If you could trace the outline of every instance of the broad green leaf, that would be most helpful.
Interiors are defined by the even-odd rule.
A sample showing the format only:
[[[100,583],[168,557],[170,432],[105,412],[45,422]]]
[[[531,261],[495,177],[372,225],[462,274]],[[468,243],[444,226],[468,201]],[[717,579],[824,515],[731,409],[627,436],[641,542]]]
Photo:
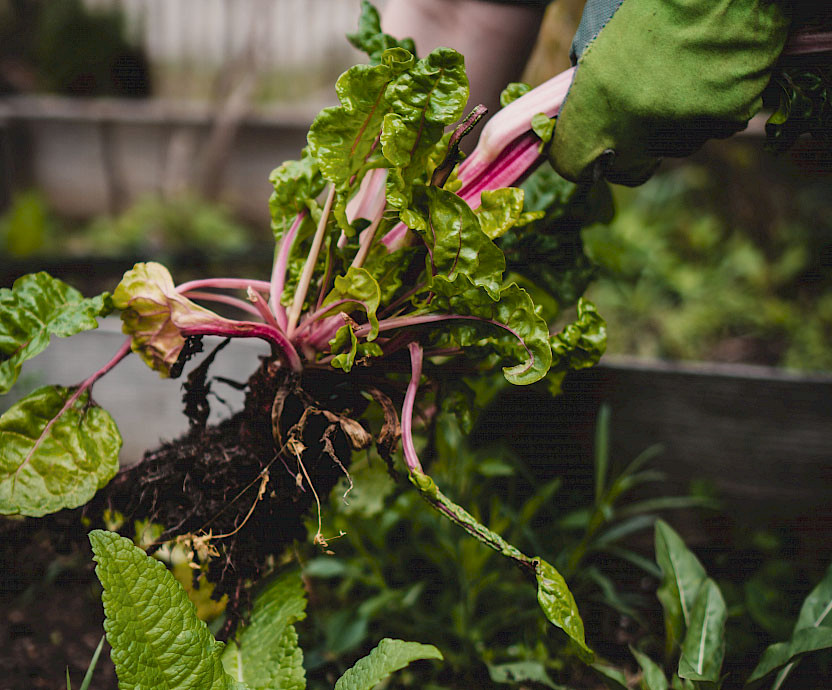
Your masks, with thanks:
[[[347,34],[347,38],[353,46],[367,54],[372,64],[378,64],[381,60],[382,55],[388,48],[399,47],[415,54],[415,46],[413,40],[409,38],[398,40],[382,31],[379,14],[375,7],[367,0],[362,0],[361,7],[361,14],[359,19],[358,30],[355,34]]]
[[[538,563],[536,569],[536,576],[538,587],[538,601],[546,616],[553,624],[563,629],[576,645],[580,658],[589,664],[595,655],[586,643],[583,622],[579,614],[574,598],[561,574],[552,566],[544,560],[537,558]]]
[[[645,690],[668,690],[668,681],[662,668],[657,664],[647,655],[630,646],[631,652],[636,659],[642,671],[641,687]]]
[[[795,632],[790,641],[778,643],[768,647],[762,656],[760,661],[747,682],[749,684],[757,682],[769,674],[789,664],[793,664],[802,656],[808,653],[824,649],[832,648],[832,628],[823,626],[804,628]],[[780,687],[784,679],[778,677],[776,686]]]
[[[606,323],[592,303],[582,297],[577,304],[577,319],[563,328],[560,332],[550,337],[550,343],[553,354],[550,378],[550,388],[553,394],[559,393],[564,376],[570,370],[577,370],[591,367],[598,363],[606,350],[607,340]]]
[[[522,189],[511,187],[481,192],[481,204],[475,212],[478,218],[483,232],[492,240],[502,236],[510,229],[516,225],[525,222],[523,210],[524,193]]]
[[[727,608],[719,588],[714,581],[709,578],[704,580],[698,591],[689,619],[678,668],[678,675],[683,678],[714,683],[718,683],[725,652],[725,623],[727,616]]]
[[[269,200],[269,205],[275,239],[280,239],[299,213],[306,210],[323,189],[325,182],[319,171],[317,161],[310,153],[308,148],[304,148],[300,161],[288,160],[270,173],[269,180],[273,187],[273,191]]]
[[[507,85],[500,95],[500,103],[501,107],[505,107],[531,90],[531,86],[522,82],[512,82]]]
[[[535,661],[520,661],[496,665],[488,665],[489,674],[492,681],[496,683],[507,684],[517,684],[527,681],[539,684],[557,690],[561,690],[562,686],[556,685],[547,674],[545,666],[541,662]]]
[[[656,561],[662,571],[662,579],[657,594],[664,610],[667,648],[668,653],[680,644],[686,627],[690,621],[692,609],[699,589],[706,578],[705,570],[694,554],[688,550],[681,538],[668,524],[658,519],[655,524],[655,541]]]
[[[96,573],[103,587],[102,597],[105,615],[104,629],[112,649],[111,656],[116,668],[120,690],[246,690],[246,686],[233,680],[224,670],[220,659],[224,645],[215,640],[203,622],[198,619],[195,608],[180,585],[160,561],[148,556],[129,540],[111,532],[95,529],[89,535],[96,562]]]
[[[14,405],[0,417],[0,514],[16,514],[38,517],[66,508],[74,508],[84,504],[115,475],[118,468],[118,457],[122,440],[115,423],[107,412],[91,401],[89,391],[85,391],[72,402],[73,389],[55,386],[38,389]]]
[[[442,655],[438,649],[432,645],[385,638],[365,657],[357,661],[353,667],[347,670],[335,684],[335,690],[370,690],[394,672],[403,668],[414,661],[422,659],[443,659]]]
[[[379,285],[367,269],[350,267],[345,276],[339,276],[335,278],[333,288],[322,303],[322,309],[332,308],[325,312],[329,315],[344,312],[348,313],[360,308],[366,312],[371,328],[366,340],[374,340],[378,333],[379,326],[376,312],[379,306],[381,297]]]
[[[151,368],[158,371],[163,378],[170,376],[171,367],[176,362],[185,343],[181,330],[185,328],[208,327],[222,325],[229,334],[233,333],[236,322],[223,318],[213,312],[198,305],[177,292],[171,276],[166,267],[156,262],[138,263],[123,276],[113,295],[113,303],[122,313],[122,331],[132,337],[131,348]]]
[[[221,660],[226,672],[252,690],[302,690],[306,686],[303,665],[303,655],[298,645],[297,634],[292,624],[305,618],[306,599],[302,581],[298,572],[289,572],[276,577],[256,596],[250,619],[237,634],[235,640],[229,642],[222,655]]]
[[[614,690],[629,690],[626,675],[618,668],[600,663],[594,663],[590,666],[594,671],[603,677],[603,681],[605,686]]]
[[[435,277],[431,286],[437,296],[430,305],[431,310],[454,314],[473,316],[482,321],[449,321],[449,332],[461,346],[471,348],[480,346],[493,349],[503,357],[518,359],[522,362],[514,366],[502,368],[504,375],[509,382],[519,385],[533,383],[545,376],[551,364],[551,353],[547,324],[537,313],[533,302],[526,292],[514,284],[508,285],[499,291],[499,301],[494,301],[483,287],[473,285],[466,275],[460,274],[451,282],[440,276]]]
[[[812,590],[804,601],[794,628],[794,632],[804,628],[824,626],[832,628],[832,566],[830,566],[819,584]]]
[[[386,94],[393,110],[384,117],[380,138],[382,153],[392,166],[387,179],[387,200],[394,208],[405,209],[410,205],[412,184],[426,174],[426,165],[435,145],[442,137],[445,126],[454,123],[462,116],[468,97],[468,80],[465,73],[463,56],[450,48],[437,48],[391,84]]]
[[[429,262],[433,276],[441,276],[448,281],[452,281],[462,273],[475,285],[484,287],[493,300],[498,296],[505,264],[503,254],[481,228],[479,220],[466,202],[456,195],[437,187],[420,187],[414,194],[419,204],[424,207],[428,225],[423,237],[429,251]]]
[[[373,276],[379,287],[382,304],[390,304],[396,294],[403,285],[403,277],[417,251],[417,247],[408,247],[389,252],[383,244],[379,243],[372,248],[364,264],[364,268]]]
[[[48,346],[51,336],[68,337],[84,331],[97,328],[97,317],[106,315],[113,309],[109,292],[87,300],[77,290],[44,272],[22,276],[15,281],[12,288],[0,288],[0,394],[6,393],[17,380],[23,363],[39,354]]]

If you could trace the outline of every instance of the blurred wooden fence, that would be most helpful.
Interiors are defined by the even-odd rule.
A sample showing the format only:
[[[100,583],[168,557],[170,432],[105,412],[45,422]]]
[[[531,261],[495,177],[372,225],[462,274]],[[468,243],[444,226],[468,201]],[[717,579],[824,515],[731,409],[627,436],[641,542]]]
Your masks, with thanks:
[[[242,59],[252,64],[263,79],[280,79],[281,83],[266,90],[279,97],[281,90],[308,91],[311,83],[329,79],[354,62],[357,54],[345,39],[345,33],[355,30],[360,10],[360,0],[83,0],[91,8],[120,7],[125,14],[129,34],[144,47],[157,75],[162,74],[168,92],[161,95],[188,95],[195,85],[181,75],[183,70],[203,81],[218,74],[226,66]],[[171,83],[170,71],[178,72],[180,76]]]

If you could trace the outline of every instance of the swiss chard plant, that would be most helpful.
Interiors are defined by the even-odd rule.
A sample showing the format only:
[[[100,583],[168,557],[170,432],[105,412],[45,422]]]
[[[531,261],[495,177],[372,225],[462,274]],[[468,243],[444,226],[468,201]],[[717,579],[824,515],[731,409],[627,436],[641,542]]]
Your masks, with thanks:
[[[347,69],[335,86],[340,105],[324,109],[313,122],[300,160],[286,162],[272,172],[271,218],[276,243],[272,274],[258,279],[206,278],[177,284],[165,265],[141,262],[128,271],[113,293],[90,298],[44,273],[25,276],[0,293],[0,391],[9,391],[25,362],[44,350],[52,336],[67,337],[96,327],[98,318],[118,312],[127,338],[110,360],[74,387],[46,386],[19,401],[0,418],[0,514],[39,517],[70,508],[128,533],[152,526],[148,548],[178,539],[236,611],[245,595],[244,583],[262,574],[268,555],[278,553],[304,533],[303,514],[317,504],[319,520],[315,543],[327,545],[320,526],[321,501],[349,467],[352,452],[375,446],[396,477],[404,473],[421,496],[441,514],[524,569],[537,585],[538,601],[549,620],[568,634],[582,659],[592,659],[578,609],[562,575],[542,558],[522,553],[446,496],[421,464],[413,431],[442,409],[470,418],[470,390],[465,380],[500,368],[508,381],[522,386],[547,379],[555,392],[567,371],[594,365],[605,349],[605,324],[591,303],[579,299],[590,273],[575,233],[597,193],[566,183],[546,171],[548,187],[529,177],[543,161],[541,152],[572,76],[567,72],[531,91],[516,86],[506,91],[503,109],[488,122],[472,155],[463,159],[459,142],[483,113],[480,106],[465,116],[468,87],[462,55],[443,47],[418,60],[410,43],[382,34],[376,11],[365,2],[359,32],[350,39],[369,54],[371,62]],[[225,339],[186,376],[184,402],[192,428],[186,436],[149,453],[141,463],[118,471],[120,436],[114,420],[92,398],[93,385],[132,352],[162,377],[178,378],[190,359],[202,351],[205,335]],[[246,386],[245,409],[217,425],[208,425],[211,362],[235,338],[257,338],[269,347]],[[223,672],[225,656],[204,631],[188,630],[195,666],[220,687],[240,687]],[[104,580],[109,638],[130,634],[110,614],[117,599]],[[577,300],[577,318],[559,331],[549,331],[553,319]],[[109,577],[105,547],[122,543],[95,536],[101,577]],[[126,688],[132,662],[123,655],[119,674]],[[404,464],[393,458],[400,443]]]

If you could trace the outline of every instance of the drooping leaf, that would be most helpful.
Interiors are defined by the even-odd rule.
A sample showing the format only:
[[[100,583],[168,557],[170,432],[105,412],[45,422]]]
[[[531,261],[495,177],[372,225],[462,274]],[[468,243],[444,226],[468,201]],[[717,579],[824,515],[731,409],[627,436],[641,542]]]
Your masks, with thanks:
[[[329,342],[332,353],[339,352],[333,359],[331,363],[333,367],[341,369],[346,373],[350,372],[354,364],[358,349],[358,341],[351,324],[346,324],[338,329],[334,338]],[[346,351],[342,352],[345,346],[348,347]]]
[[[538,602],[549,620],[555,625],[563,630],[575,644],[579,655],[587,663],[591,663],[595,653],[586,645],[583,621],[579,614],[574,598],[561,574],[552,566],[544,560],[537,558],[538,564],[535,571],[538,585]]]
[[[489,664],[488,669],[491,680],[496,683],[515,685],[527,681],[539,684],[557,690],[561,690],[562,686],[556,685],[549,676],[544,665],[537,661],[519,661],[495,665]]]
[[[508,382],[520,385],[532,383],[545,376],[551,364],[551,351],[546,323],[537,313],[533,302],[526,292],[513,283],[500,290],[498,301],[494,301],[483,286],[473,286],[466,275],[460,274],[452,282],[439,275],[435,277],[431,286],[437,296],[430,305],[432,310],[477,317],[480,321],[449,322],[449,332],[461,346],[471,348],[478,346],[495,351],[505,358],[519,359],[522,363],[502,369]]]
[[[367,0],[362,0],[361,7],[361,13],[358,25],[358,31],[354,34],[347,34],[347,38],[353,46],[367,54],[372,64],[379,64],[382,55],[388,48],[399,47],[415,54],[415,45],[412,39],[408,38],[398,40],[382,31],[379,14],[375,7]]]
[[[387,200],[394,208],[405,209],[410,205],[412,184],[421,176],[425,177],[426,162],[436,144],[442,137],[445,126],[454,123],[462,116],[468,97],[468,83],[462,56],[450,48],[438,48],[391,84],[386,94],[391,104],[392,111],[384,117],[380,138],[382,153],[392,166],[387,179]]]
[[[16,514],[38,517],[66,508],[74,508],[84,504],[115,475],[118,468],[118,456],[122,442],[118,429],[109,414],[90,400],[89,391],[85,391],[72,402],[73,389],[56,386],[39,388],[14,405],[0,417],[0,514]]]
[[[302,581],[298,572],[294,571],[280,575],[267,584],[256,597],[250,619],[238,632],[234,640],[230,641],[223,652],[221,660],[226,672],[252,690],[303,690],[305,686],[305,673],[303,667],[303,655],[298,645],[297,634],[292,624],[305,618],[306,599]]]
[[[641,687],[645,690],[668,690],[668,682],[663,669],[648,656],[631,646],[630,647],[631,652],[636,659],[642,671]]]
[[[479,220],[466,202],[456,195],[437,187],[420,187],[413,192],[418,204],[424,208],[428,224],[423,236],[428,249],[432,274],[452,282],[461,273],[473,284],[484,288],[493,299],[499,294],[502,275],[505,268],[505,260],[502,253],[481,228]]]
[[[832,628],[823,626],[823,627],[809,627],[796,631],[790,641],[772,644],[766,650],[746,683],[750,685],[760,681],[773,672],[796,663],[804,655],[814,651],[832,648]],[[781,673],[775,683],[776,688],[782,686],[786,676]]]
[[[87,300],[74,288],[44,272],[22,276],[17,279],[11,288],[0,288],[0,394],[6,393],[18,378],[22,364],[47,348],[51,336],[68,337],[84,331],[97,328],[97,317],[106,316],[112,309],[112,302],[108,292]]]
[[[335,690],[370,690],[394,672],[403,668],[414,661],[424,659],[443,659],[441,652],[432,645],[384,638],[368,655],[357,661],[353,667],[347,670],[335,684]]]
[[[137,263],[123,278],[113,294],[113,304],[122,311],[122,331],[132,337],[131,348],[151,368],[158,371],[163,378],[170,376],[171,367],[177,361],[185,343],[181,328],[224,324],[232,332],[234,323],[198,305],[176,292],[172,277],[165,266],[155,262]]]
[[[325,313],[331,314],[355,311],[357,307],[365,310],[371,329],[366,340],[373,340],[377,337],[379,327],[376,312],[379,306],[381,298],[379,285],[370,273],[365,268],[356,268],[351,266],[345,276],[339,276],[335,278],[333,288],[322,303],[322,309],[332,308]]]
[[[692,680],[718,683],[725,652],[725,636],[724,632],[727,610],[725,602],[719,588],[714,581],[709,578],[704,580],[698,591],[691,613],[682,647],[678,670],[678,676]]]
[[[195,609],[181,586],[160,561],[148,556],[129,540],[111,532],[93,530],[89,536],[97,566],[96,573],[103,587],[102,597],[106,619],[103,626],[112,649],[111,656],[116,668],[120,690],[141,690],[148,687],[157,690],[246,690],[246,686],[237,682],[226,673],[220,659],[224,645],[215,640],[203,622],[198,619]]]
[[[656,561],[662,571],[662,579],[657,594],[664,610],[667,647],[669,652],[681,643],[686,626],[690,624],[692,611],[699,589],[706,578],[706,572],[694,554],[688,550],[680,536],[665,521],[657,520],[655,524],[655,541]]]

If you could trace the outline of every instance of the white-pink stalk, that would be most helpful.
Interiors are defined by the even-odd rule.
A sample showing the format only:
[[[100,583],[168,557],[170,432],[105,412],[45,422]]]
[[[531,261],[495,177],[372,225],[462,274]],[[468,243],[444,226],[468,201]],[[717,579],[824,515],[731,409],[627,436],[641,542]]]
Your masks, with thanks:
[[[250,288],[247,292],[248,299],[255,306],[255,312],[259,314],[264,320],[267,323],[282,331],[274,315],[266,302],[258,292]]]
[[[330,183],[330,188],[310,250],[295,292],[292,305],[287,318],[287,335],[291,339],[294,333],[308,290],[320,250],[322,246],[326,228],[335,196],[335,186]]]
[[[291,226],[282,236],[275,262],[273,267],[270,288],[270,306],[280,327],[285,330],[287,326],[287,317],[285,309],[281,303],[281,299],[284,288],[289,255],[300,227],[309,212],[303,211],[297,215]]]
[[[197,291],[191,291],[183,294],[190,299],[204,301],[209,301],[229,305],[257,316],[261,316],[260,312],[252,305],[238,298],[221,294]]]
[[[193,290],[205,288],[228,289],[234,289],[247,290],[251,288],[268,294],[270,289],[270,283],[266,281],[246,279],[230,278],[209,278],[190,281],[179,285],[175,288],[176,292],[182,294]]]
[[[402,410],[401,421],[402,443],[404,459],[409,471],[414,472],[423,473],[422,467],[415,449],[412,433],[412,422],[416,395],[418,390],[422,368],[422,347],[417,343],[413,342],[409,344],[412,373],[406,392]]]

